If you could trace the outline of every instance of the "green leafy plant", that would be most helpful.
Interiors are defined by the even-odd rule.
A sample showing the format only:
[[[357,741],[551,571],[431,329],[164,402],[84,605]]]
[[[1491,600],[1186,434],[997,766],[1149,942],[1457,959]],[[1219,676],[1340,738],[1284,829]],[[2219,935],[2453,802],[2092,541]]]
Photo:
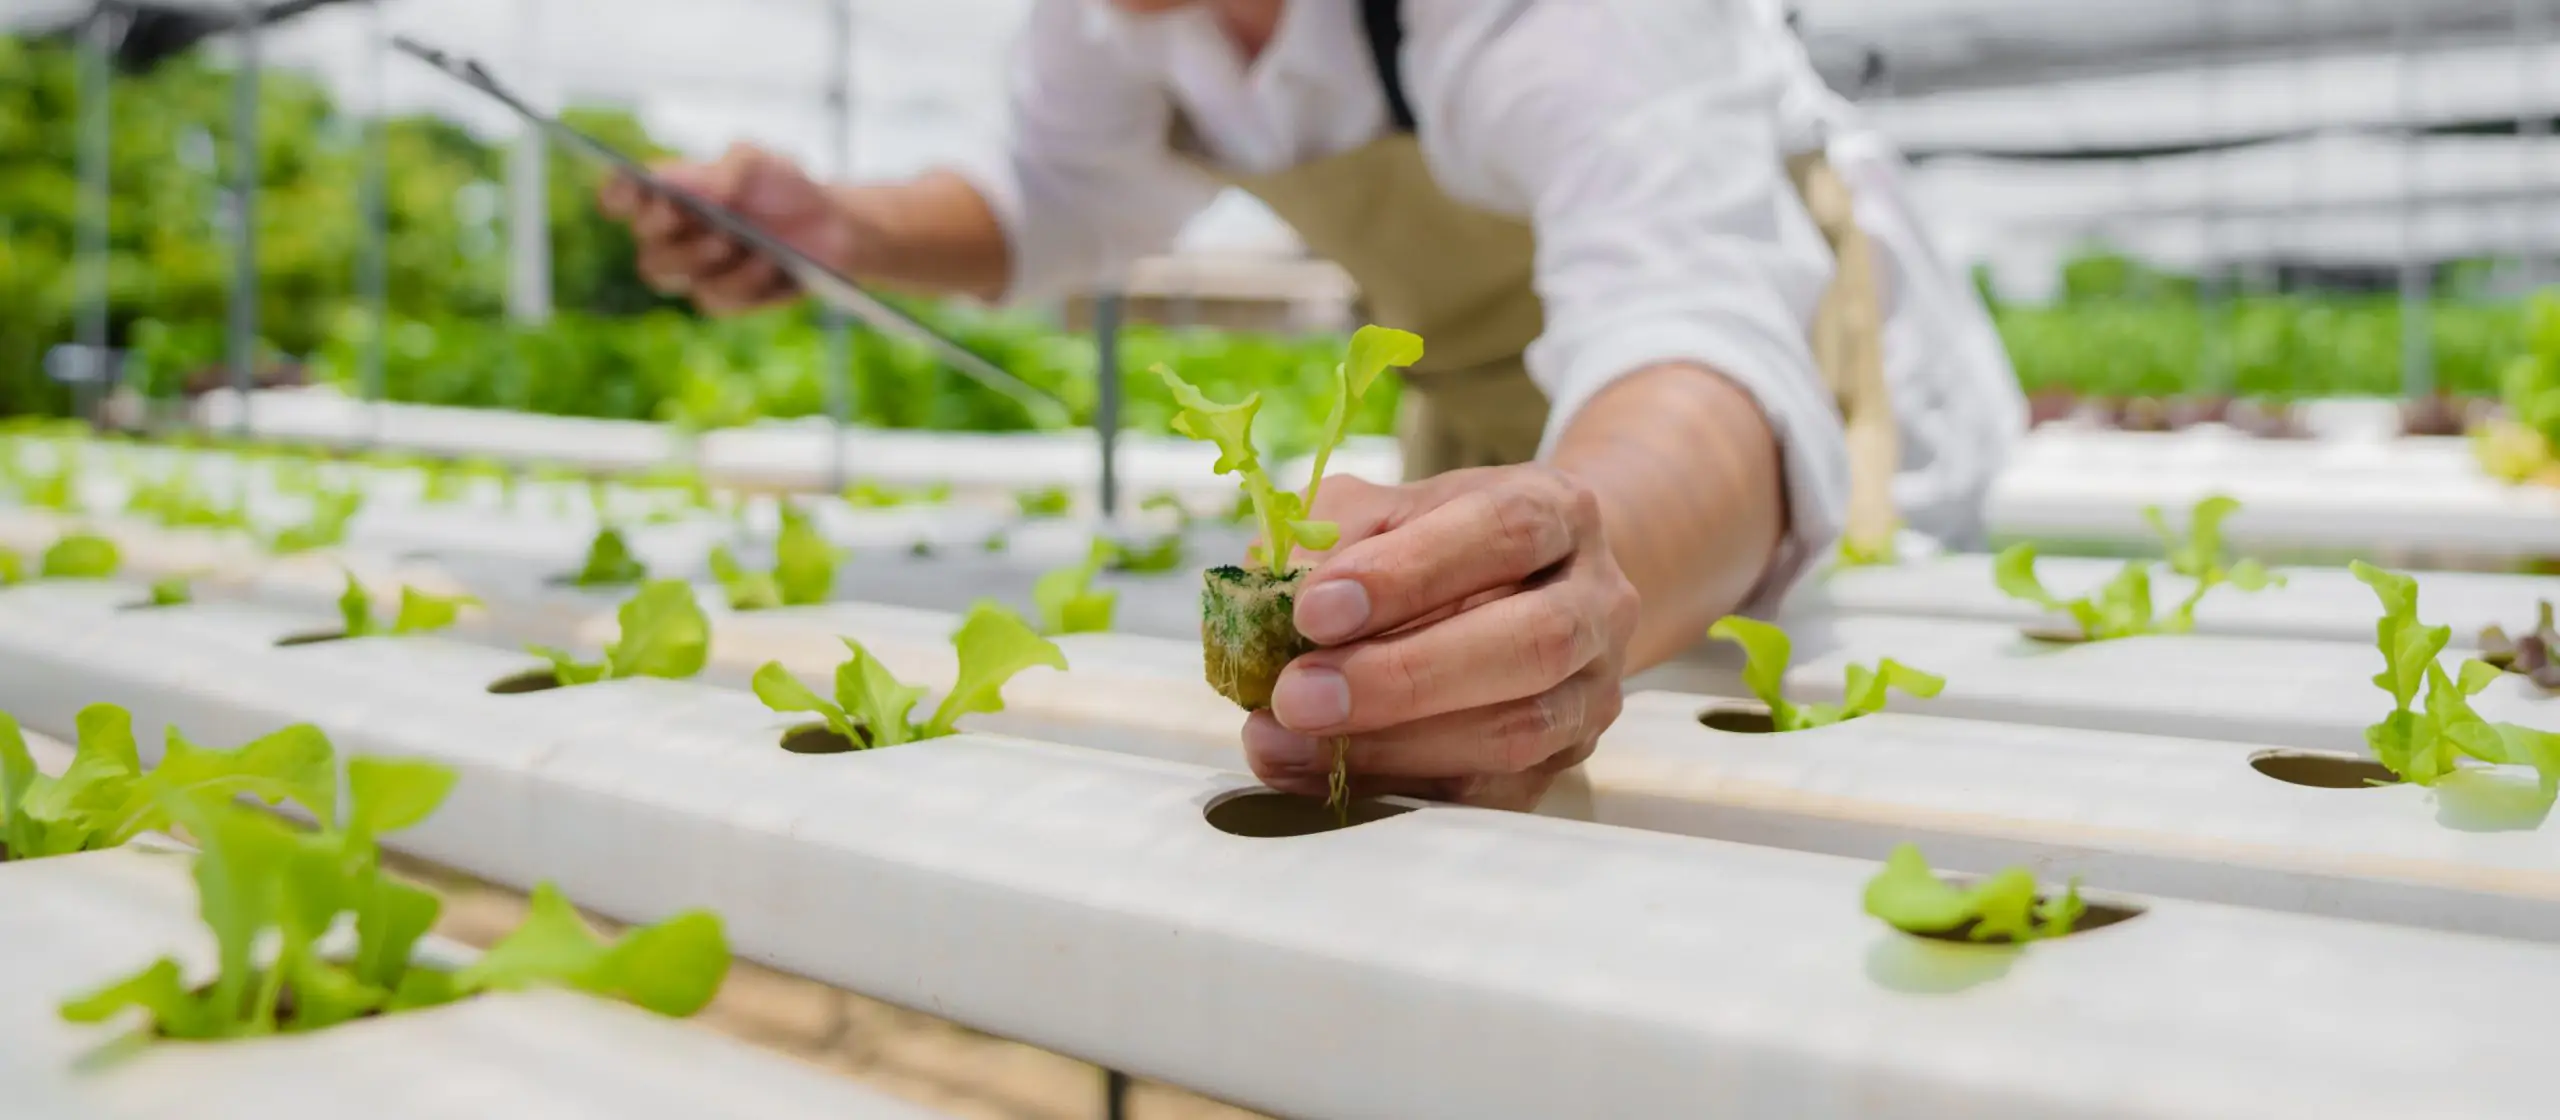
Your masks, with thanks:
[[[770,573],[746,569],[725,546],[715,546],[707,562],[716,580],[721,586],[731,609],[742,611],[824,603],[833,588],[838,560],[837,550],[815,527],[808,516],[786,503],[782,506],[775,548],[776,564]]]
[[[49,579],[107,579],[115,575],[121,564],[120,553],[115,543],[104,537],[87,533],[76,533],[57,540],[41,557],[38,576]]]
[[[1069,513],[1072,503],[1072,495],[1066,488],[1054,486],[1017,492],[1014,496],[1018,510],[1024,517],[1041,518],[1061,517]]]
[[[26,578],[24,560],[16,552],[6,549],[0,549],[0,588],[21,582]]]
[[[1864,890],[1864,911],[1905,933],[1929,935],[1957,935],[1971,941],[2020,943],[2067,936],[2087,911],[2074,877],[2062,895],[2039,901],[2034,874],[2025,867],[2008,867],[1966,888],[1952,885],[1937,877],[1916,845],[1899,844]]]
[[[1374,384],[1390,368],[1412,365],[1423,357],[1423,340],[1411,333],[1372,325],[1360,328],[1352,338],[1346,358],[1337,369],[1334,404],[1316,444],[1309,482],[1303,495],[1277,488],[1264,469],[1252,438],[1253,420],[1263,401],[1258,392],[1230,405],[1217,403],[1165,366],[1154,368],[1179,406],[1171,425],[1180,435],[1214,444],[1220,452],[1214,468],[1218,474],[1236,474],[1261,528],[1263,542],[1254,553],[1263,570],[1277,576],[1288,575],[1290,555],[1295,548],[1329,549],[1338,538],[1338,526],[1305,517],[1316,502],[1330,454],[1346,435],[1350,419]]]
[[[571,582],[578,587],[596,587],[636,583],[648,579],[648,571],[632,552],[627,540],[619,529],[608,526],[600,529],[592,540],[580,568],[572,577]]]
[[[1157,537],[1140,546],[1118,541],[1113,543],[1107,565],[1110,570],[1135,574],[1159,573],[1181,569],[1187,558],[1187,547],[1182,533],[1174,532]]]
[[[2189,594],[2164,616],[2155,611],[2150,562],[2132,560],[2096,592],[2066,601],[2048,591],[2034,572],[2037,556],[2034,546],[2019,543],[1995,557],[1995,582],[2003,594],[2070,617],[2085,640],[2108,640],[2150,634],[2191,632],[2197,607],[2208,593],[2220,585],[2251,592],[2284,583],[2253,559],[2227,560],[2220,524],[2240,507],[2236,500],[2215,495],[2200,502],[2192,512],[2189,531],[2182,535],[2168,526],[2158,506],[2144,508],[2143,516],[2165,543],[2168,569],[2193,581]]]
[[[1177,531],[1186,531],[1197,521],[1189,508],[1178,495],[1171,492],[1159,492],[1144,499],[1138,507],[1143,511],[1166,511],[1174,517]]]
[[[185,605],[194,601],[189,579],[184,576],[172,576],[157,580],[150,584],[148,591],[148,601],[151,606],[162,607]],[[6,579],[0,579],[0,583],[5,583]]]
[[[1117,550],[1110,540],[1098,537],[1092,543],[1086,561],[1043,574],[1035,582],[1032,593],[1042,633],[1052,635],[1110,630],[1116,608],[1117,591],[1095,589],[1092,583]]]
[[[1877,542],[1861,542],[1853,536],[1844,534],[1837,548],[1836,567],[1844,569],[1850,568],[1891,566],[1899,562],[1898,543],[1892,534]]]
[[[34,859],[117,847],[145,832],[169,827],[168,800],[172,794],[226,799],[246,794],[277,804],[290,798],[324,820],[333,811],[337,790],[331,745],[315,727],[299,724],[234,749],[199,748],[168,728],[162,760],[146,773],[127,710],[104,704],[87,707],[76,716],[77,737],[75,758],[59,778],[38,772],[16,720],[0,712],[0,846],[8,859]]]
[[[1937,696],[1944,687],[1944,679],[1885,658],[1873,669],[1854,664],[1847,667],[1844,703],[1796,705],[1783,697],[1783,681],[1792,656],[1792,642],[1780,627],[1740,616],[1727,616],[1710,627],[1709,637],[1735,642],[1743,648],[1746,659],[1743,681],[1769,709],[1775,731],[1783,732],[1818,728],[1882,711],[1892,689],[1923,699]]]
[[[343,625],[343,636],[349,638],[389,635],[394,636],[427,633],[449,628],[455,624],[462,609],[481,605],[477,598],[467,595],[438,595],[407,586],[402,586],[399,608],[387,628],[376,618],[372,601],[360,580],[351,572],[344,572],[345,586],[338,603]]]
[[[345,540],[349,524],[360,511],[365,500],[362,488],[351,486],[343,489],[317,491],[310,496],[310,509],[304,521],[279,530],[269,541],[270,550],[280,554],[289,554],[337,545]]]
[[[881,509],[914,504],[941,504],[950,498],[951,484],[939,483],[907,490],[896,489],[870,480],[858,480],[845,487],[841,494],[844,501],[856,508]]]
[[[858,748],[888,747],[952,735],[962,715],[1003,711],[1002,689],[1015,675],[1037,664],[1063,670],[1068,666],[1063,652],[1012,612],[989,601],[974,606],[952,637],[959,668],[954,685],[928,719],[916,723],[910,714],[925,690],[902,684],[856,640],[843,638],[851,657],[836,669],[832,703],[801,683],[779,662],[766,662],[752,677],[753,692],[774,712],[819,714],[833,731]]]
[[[2376,639],[2386,667],[2371,680],[2394,698],[2393,711],[2366,730],[2366,740],[2378,762],[2408,782],[2429,787],[2456,770],[2465,755],[2484,763],[2529,766],[2536,770],[2542,795],[2547,802],[2560,794],[2560,735],[2481,718],[2467,702],[2504,673],[2497,666],[2481,660],[2466,661],[2456,674],[2447,672],[2439,658],[2450,639],[2450,627],[2422,625],[2418,616],[2418,589],[2415,579],[2356,561],[2350,565],[2353,575],[2375,591],[2384,611],[2376,626]],[[2423,689],[2424,708],[2416,707]]]
[[[558,685],[565,687],[640,676],[680,679],[697,675],[708,661],[710,624],[688,584],[675,580],[649,581],[618,609],[619,637],[605,648],[605,659],[600,662],[581,662],[565,651],[539,645],[531,651],[551,662]]]
[[[160,799],[201,847],[193,865],[201,916],[216,938],[219,967],[210,984],[189,988],[182,963],[169,957],[60,1006],[61,1015],[72,1022],[96,1023],[138,1008],[148,1014],[150,1033],[181,1040],[221,1040],[320,1030],[367,1016],[433,1007],[485,992],[556,985],[629,1001],[665,1015],[689,1015],[710,1001],[731,961],[718,918],[697,910],[604,943],[587,928],[552,885],[537,885],[526,921],[470,965],[449,973],[415,961],[415,951],[442,908],[436,895],[385,873],[376,841],[382,835],[414,827],[434,812],[455,783],[452,769],[426,762],[357,758],[347,763],[348,812],[322,814],[318,831],[305,831],[222,798],[168,794]],[[343,923],[353,925],[353,951],[339,956],[324,948],[323,938]]]

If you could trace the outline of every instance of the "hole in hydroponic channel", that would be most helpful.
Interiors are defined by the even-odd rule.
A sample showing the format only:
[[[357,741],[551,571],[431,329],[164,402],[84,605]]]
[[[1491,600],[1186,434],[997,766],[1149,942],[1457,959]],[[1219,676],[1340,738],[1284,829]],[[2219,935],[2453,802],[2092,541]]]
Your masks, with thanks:
[[[120,604],[116,609],[125,612],[136,612],[160,610],[181,606],[194,605],[190,603],[161,603],[148,600]]]
[[[2088,644],[2091,640],[2085,632],[2075,628],[2064,626],[2039,624],[2022,627],[2019,633],[2030,641],[2047,644],[2062,645]]]
[[[1707,728],[1723,732],[1741,734],[1772,734],[1777,732],[1772,713],[1765,705],[1746,702],[1723,702],[1699,712],[1698,721]]]
[[[2124,922],[2142,915],[2145,911],[2138,907],[2084,900],[2085,911],[2065,937],[2071,937]],[[1912,933],[1910,935],[1928,940],[1968,945],[2001,946],[2018,944],[2015,940],[2005,935],[1981,940],[1972,939],[1971,934],[1976,922],[1970,921],[1949,930],[1931,933]],[[1950,875],[1949,880],[1959,886],[1969,885]],[[2047,896],[2039,895],[2037,899],[2039,906],[2047,901]]]
[[[522,672],[499,679],[488,686],[487,691],[493,694],[506,695],[523,694],[557,689],[561,687],[556,672],[551,669],[537,669]]]
[[[797,726],[785,732],[780,742],[782,749],[795,754],[820,755],[848,753],[869,747],[867,731],[864,743],[858,745],[826,724],[813,723]]]
[[[300,632],[280,638],[274,644],[279,647],[291,647],[313,645],[345,640],[349,637],[343,629]]]
[[[1227,834],[1251,838],[1286,838],[1324,833],[1371,823],[1413,811],[1414,806],[1397,804],[1374,798],[1352,798],[1346,823],[1324,799],[1264,789],[1236,791],[1212,801],[1203,815],[1209,824]]]
[[[2363,789],[2400,784],[2402,779],[2376,760],[2354,756],[2304,751],[2269,750],[2256,753],[2249,760],[2251,767],[2262,775],[2294,785],[2325,789]]]

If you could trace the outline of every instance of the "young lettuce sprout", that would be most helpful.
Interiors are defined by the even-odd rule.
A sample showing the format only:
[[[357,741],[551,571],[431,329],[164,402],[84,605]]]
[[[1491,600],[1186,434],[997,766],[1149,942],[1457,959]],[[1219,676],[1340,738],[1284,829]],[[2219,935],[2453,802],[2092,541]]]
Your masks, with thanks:
[[[2406,781],[2428,787],[2457,770],[2464,755],[2487,764],[2530,766],[2537,771],[2541,793],[2546,802],[2560,795],[2560,735],[2502,722],[2489,722],[2472,710],[2467,700],[2485,689],[2504,672],[2486,661],[2467,660],[2456,674],[2448,674],[2439,658],[2451,635],[2449,626],[2423,626],[2417,614],[2418,588],[2415,579],[2353,561],[2351,572],[2375,591],[2384,609],[2375,631],[2386,666],[2372,681],[2394,698],[2393,711],[2366,730],[2366,741],[2380,763]],[[2424,708],[2414,707],[2424,690]]]
[[[1037,664],[1063,670],[1068,666],[1063,652],[1012,612],[990,601],[974,606],[952,638],[959,666],[954,685],[927,720],[915,723],[910,714],[926,690],[901,683],[855,639],[843,638],[851,656],[835,672],[833,703],[795,679],[780,662],[766,662],[752,677],[753,692],[775,712],[817,714],[854,749],[896,746],[955,734],[958,719],[968,714],[1002,712],[1001,690],[1015,675]]]
[[[1940,880],[1917,847],[1906,842],[1895,849],[1863,893],[1864,911],[1905,933],[1928,935],[1962,935],[1970,941],[2019,943],[2067,936],[2087,910],[2074,877],[2060,896],[2039,901],[2033,873],[2023,866],[2004,869],[1965,889]]]
[[[169,607],[189,604],[194,600],[189,578],[185,576],[171,576],[154,581],[148,588],[148,604],[154,607]],[[0,579],[0,583],[6,583],[6,579]]]
[[[557,684],[566,687],[643,676],[682,680],[699,674],[707,662],[710,630],[708,621],[688,584],[677,580],[650,581],[621,606],[617,615],[620,633],[616,641],[606,646],[603,662],[580,662],[564,651],[545,646],[530,647],[531,652],[551,662]]]
[[[167,794],[224,799],[250,794],[272,804],[291,799],[324,820],[333,812],[337,790],[331,745],[316,728],[300,724],[230,750],[196,747],[168,728],[162,761],[145,773],[130,715],[123,707],[92,705],[76,715],[77,743],[73,761],[59,778],[38,772],[16,720],[0,712],[0,858],[22,860],[117,848],[144,832],[168,828]]]
[[[387,628],[375,618],[373,604],[361,581],[350,571],[342,571],[345,582],[338,604],[343,624],[343,637],[352,638],[388,635],[393,636],[428,633],[449,628],[457,622],[461,609],[482,605],[477,598],[469,595],[438,596],[404,584],[397,613]]]
[[[1185,540],[1178,531],[1154,539],[1141,547],[1114,543],[1106,565],[1110,570],[1135,574],[1160,573],[1180,569],[1186,558]]]
[[[2168,570],[2192,581],[2188,595],[2164,617],[2155,613],[2149,562],[2132,560],[2095,593],[2066,601],[2046,590],[2034,571],[2037,555],[2032,545],[2020,544],[2003,551],[1995,559],[1995,582],[2003,594],[2072,618],[2084,640],[2107,640],[2157,633],[2180,634],[2192,631],[2197,606],[2214,587],[2226,585],[2248,593],[2284,584],[2254,559],[2227,560],[2220,525],[2239,509],[2238,501],[2218,494],[2200,501],[2191,514],[2189,531],[2183,535],[2170,528],[2158,506],[2145,507],[2142,515],[2164,542]]]
[[[26,578],[24,559],[16,552],[0,547],[0,588],[21,582]]]
[[[770,573],[747,570],[725,546],[715,546],[708,563],[732,610],[744,611],[824,603],[833,587],[838,559],[835,548],[815,527],[808,517],[786,502],[780,506],[780,528],[775,545],[776,565]]]
[[[310,496],[311,509],[305,522],[285,528],[269,541],[270,551],[281,554],[291,554],[336,545],[344,541],[349,523],[361,509],[365,501],[362,489],[352,486],[341,490],[318,490]]]
[[[1118,551],[1108,539],[1097,537],[1092,543],[1086,561],[1042,574],[1035,583],[1032,594],[1042,633],[1048,635],[1109,631],[1116,608],[1117,591],[1093,589],[1093,581]]]
[[[114,542],[96,534],[78,533],[60,538],[43,554],[39,564],[39,577],[49,579],[105,579],[113,577],[121,566],[120,554]]]
[[[2533,628],[2520,639],[2509,637],[2501,627],[2491,626],[2481,632],[2478,642],[2484,661],[2512,673],[2524,676],[2544,692],[2560,691],[2560,628],[2555,628],[2553,603],[2547,599],[2537,603],[2536,619]]]
[[[1920,698],[1936,697],[1944,687],[1944,679],[1885,658],[1873,669],[1854,664],[1847,667],[1844,703],[1796,705],[1783,698],[1783,681],[1792,656],[1792,642],[1780,627],[1740,616],[1727,616],[1710,627],[1709,637],[1735,642],[1743,648],[1746,659],[1743,681],[1769,709],[1775,731],[1784,732],[1818,728],[1882,711],[1892,689]]]
[[[1421,361],[1424,342],[1412,333],[1366,325],[1353,335],[1345,361],[1336,367],[1333,405],[1317,444],[1312,475],[1304,494],[1278,489],[1264,469],[1252,439],[1252,422],[1261,402],[1258,392],[1232,404],[1215,403],[1167,367],[1155,367],[1179,407],[1171,423],[1178,433],[1217,446],[1216,473],[1236,475],[1263,534],[1251,557],[1253,568],[1221,567],[1209,571],[1203,597],[1204,639],[1209,681],[1224,695],[1251,711],[1269,706],[1271,689],[1285,663],[1313,646],[1298,634],[1291,619],[1299,577],[1289,564],[1295,548],[1330,549],[1338,538],[1338,526],[1305,517],[1316,501],[1330,453],[1342,440],[1356,407],[1386,370]]]
[[[67,1021],[96,1024],[137,1008],[149,1014],[148,1033],[171,1039],[208,1041],[310,1032],[372,1015],[428,1008],[487,992],[558,986],[624,1000],[666,1015],[689,1015],[708,1003],[728,969],[731,955],[717,917],[694,910],[607,942],[597,938],[550,883],[536,885],[526,921],[469,966],[449,973],[417,964],[413,952],[441,912],[437,895],[390,876],[382,867],[377,837],[413,827],[433,813],[455,784],[455,771],[432,763],[357,757],[346,765],[347,812],[318,811],[319,829],[310,831],[233,803],[229,795],[165,793],[158,800],[196,841],[195,874],[201,915],[215,937],[219,967],[210,984],[190,986],[182,962],[168,957],[59,1007]],[[352,928],[352,952],[330,951],[323,938],[342,928]]]
[[[596,587],[636,583],[648,579],[648,569],[634,556],[626,539],[619,529],[609,526],[600,529],[592,540],[579,570],[570,581],[578,587]]]
[[[1065,488],[1055,486],[1018,492],[1014,496],[1018,510],[1025,518],[1054,518],[1066,515],[1071,508],[1072,496]]]

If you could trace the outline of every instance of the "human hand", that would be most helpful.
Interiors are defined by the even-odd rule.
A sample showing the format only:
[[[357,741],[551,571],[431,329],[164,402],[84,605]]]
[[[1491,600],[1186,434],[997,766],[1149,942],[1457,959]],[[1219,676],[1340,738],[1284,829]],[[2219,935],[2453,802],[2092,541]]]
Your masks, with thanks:
[[[1307,575],[1294,610],[1299,631],[1324,647],[1293,660],[1278,681],[1270,709],[1251,715],[1243,738],[1254,773],[1275,788],[1312,795],[1326,793],[1337,738],[1346,738],[1354,790],[1363,794],[1400,793],[1500,808],[1532,809],[1557,775],[1586,758],[1620,711],[1626,650],[1638,622],[1638,594],[1610,553],[1596,498],[1579,480],[1550,466],[1534,465],[1457,471],[1419,483],[1385,488],[1345,477],[1327,478],[1311,518],[1339,523],[1341,540]]]
[[[661,293],[689,295],[706,313],[731,314],[771,306],[798,297],[799,286],[777,263],[714,229],[668,198],[627,177],[616,176],[601,189],[599,202],[606,214],[629,223],[638,242],[638,268],[644,280]],[[801,251],[843,270],[853,251],[853,227],[826,189],[789,160],[741,143],[712,164],[668,165],[655,170],[670,184],[732,210]]]

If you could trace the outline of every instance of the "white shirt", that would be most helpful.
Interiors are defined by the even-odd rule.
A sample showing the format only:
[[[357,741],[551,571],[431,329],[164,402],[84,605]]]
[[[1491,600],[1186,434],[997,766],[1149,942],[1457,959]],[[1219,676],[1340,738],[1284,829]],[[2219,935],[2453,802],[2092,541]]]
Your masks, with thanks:
[[[1849,482],[1842,428],[1810,353],[1809,328],[1833,261],[1783,171],[1783,153],[1826,146],[1879,250],[1888,376],[1905,436],[1896,505],[1915,531],[1963,539],[1978,531],[1980,502],[2026,417],[2007,359],[1969,283],[1936,258],[1902,196],[1898,156],[1821,83],[1769,0],[1406,0],[1403,74],[1428,166],[1453,199],[1533,223],[1546,330],[1525,355],[1530,373],[1551,400],[1547,450],[1597,393],[1622,375],[1669,360],[1713,367],[1754,396],[1784,447],[1791,536],[1755,603],[1772,602],[1839,536]],[[963,170],[993,204],[1011,242],[1014,298],[1043,298],[1094,285],[1138,257],[1161,251],[1222,189],[1167,148],[1177,102],[1213,156],[1244,174],[1268,173],[1366,144],[1390,131],[1388,109],[1353,0],[1291,0],[1267,50],[1249,65],[1201,5],[1154,17],[1128,17],[1099,0],[1035,0],[1018,54],[1012,142],[1005,158]]]

